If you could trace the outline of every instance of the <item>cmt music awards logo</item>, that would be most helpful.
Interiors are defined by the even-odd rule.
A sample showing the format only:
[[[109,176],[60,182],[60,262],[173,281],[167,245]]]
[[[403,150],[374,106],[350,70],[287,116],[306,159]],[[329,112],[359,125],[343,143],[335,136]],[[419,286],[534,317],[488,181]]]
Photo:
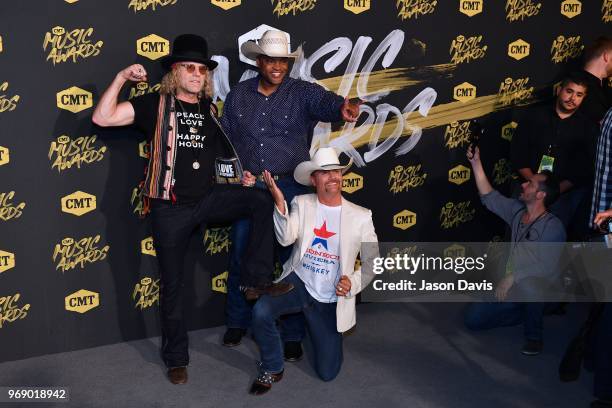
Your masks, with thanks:
[[[353,172],[344,175],[342,181],[342,191],[351,194],[363,188],[364,182],[363,176],[360,175]]]
[[[423,185],[427,177],[427,173],[423,173],[421,170],[422,164],[408,166],[398,165],[391,170],[388,179],[389,191],[395,194],[409,190],[411,188],[415,188]]]
[[[137,54],[145,57],[152,60],[156,60],[164,56],[169,54],[170,50],[170,45],[168,40],[155,34],[151,34],[147,36],[139,39],[138,38],[136,46]]]
[[[534,91],[534,87],[528,87],[529,77],[515,79],[509,77],[500,83],[498,94],[498,101],[503,106],[507,106],[524,102],[532,97]]]
[[[152,256],[156,256],[156,253],[153,238],[151,237],[147,237],[141,241],[141,252],[144,254]]]
[[[566,61],[579,57],[583,50],[584,46],[581,42],[581,36],[565,37],[560,34],[553,42],[551,48],[551,62],[558,63]]]
[[[0,251],[0,273],[2,273],[15,267],[15,256],[13,253],[1,250]]]
[[[480,59],[485,56],[488,45],[481,45],[483,37],[482,35],[476,36],[466,37],[462,35],[458,35],[452,42],[449,51],[451,58],[451,63],[455,64],[468,63],[474,60]]]
[[[8,148],[1,146],[0,147],[0,166],[4,165],[9,163],[10,159],[10,152]]]
[[[145,310],[143,309],[149,308],[155,304],[159,307],[160,285],[160,279],[153,280],[152,278],[148,277],[143,277],[139,283],[136,283],[132,296],[133,301],[134,300],[138,299],[135,305],[135,309]]]
[[[511,22],[519,21],[520,20],[522,21],[526,18],[531,17],[537,15],[540,11],[543,3],[536,3],[532,0],[507,0],[505,8],[506,12],[506,19]]]
[[[470,179],[471,175],[471,170],[463,165],[459,165],[449,170],[448,175],[448,181],[453,184],[460,185],[466,182]]]
[[[130,200],[130,205],[131,203],[133,213],[141,217],[145,217],[145,212],[144,203],[145,197],[142,190],[143,186],[143,183],[141,183],[132,190],[132,194]]]
[[[566,0],[561,3],[561,14],[565,16],[570,19],[576,16],[581,14],[582,10],[582,5],[581,1],[577,0]]]
[[[61,206],[62,212],[68,213],[77,216],[81,216],[96,209],[96,197],[88,193],[80,191],[76,191],[76,192],[61,198]]]
[[[19,307],[20,296],[21,297],[20,293],[16,293],[13,295],[0,297],[0,330],[8,323],[12,323],[18,320],[26,318],[30,307],[29,303]]]
[[[605,24],[612,21],[612,0],[603,0],[601,9],[602,15],[602,20]]]
[[[511,164],[509,160],[505,158],[502,158],[494,164],[492,175],[493,184],[497,185],[501,185],[514,178]]]
[[[92,264],[106,259],[110,246],[106,245],[102,247],[97,247],[101,239],[100,235],[89,237],[85,237],[79,240],[68,237],[64,238],[61,242],[55,245],[52,261],[57,263],[56,270],[61,270],[62,273],[74,269],[79,268],[84,269],[88,264]]]
[[[516,41],[509,43],[508,48],[508,56],[516,60],[520,60],[530,55],[530,44],[525,41],[521,39],[517,39]]]
[[[241,5],[241,0],[211,0],[211,4],[221,8],[226,11],[233,8]]]
[[[177,0],[129,0],[128,8],[133,10],[135,13],[140,11],[144,11],[148,9],[155,11],[159,7],[163,7],[173,5],[177,3]]]
[[[519,124],[513,121],[501,127],[501,138],[506,140],[509,142],[511,142],[515,131]]]
[[[16,191],[11,191],[7,193],[0,193],[0,221],[7,221],[21,217],[24,207],[25,209],[26,204],[24,201],[16,205],[12,202]]]
[[[412,18],[416,19],[423,15],[434,13],[438,0],[397,0],[396,5],[398,12],[398,17],[402,20],[404,20]]]
[[[19,95],[9,96],[4,94],[0,94],[0,113],[8,111],[9,112],[15,110],[19,101],[20,97]],[[9,87],[9,82],[3,82],[0,86],[0,92],[6,92]]]
[[[371,0],[344,0],[344,8],[349,11],[355,14],[359,14],[370,9],[371,5]]]
[[[417,222],[417,214],[409,210],[406,209],[398,213],[393,216],[393,227],[400,229],[405,230],[414,226]]]
[[[98,293],[83,289],[78,291],[65,297],[65,308],[67,311],[71,311],[83,314],[99,306],[100,302],[100,297]]]
[[[83,164],[89,164],[103,160],[107,148],[104,146],[97,148],[95,144],[97,137],[96,135],[88,136],[84,136],[73,139],[66,135],[60,135],[56,141],[51,142],[48,158],[51,162],[51,168],[55,169],[59,172],[72,168],[74,166],[80,169]]]
[[[56,98],[57,107],[61,109],[67,110],[73,113],[77,113],[93,106],[93,99],[91,93],[75,86],[71,87],[57,93]]]
[[[278,17],[284,16],[290,14],[295,15],[301,12],[312,10],[316,5],[317,0],[271,0],[274,6],[273,13]]]
[[[158,93],[160,88],[160,83],[155,84],[150,86],[147,82],[139,82],[134,84],[129,88],[130,90],[128,97],[128,100],[147,94],[154,93]]]
[[[477,88],[473,85],[468,82],[463,83],[458,85],[453,88],[453,98],[458,101],[463,103],[473,99],[476,97]]]
[[[476,209],[470,208],[471,204],[470,200],[462,202],[448,202],[442,207],[439,218],[441,223],[440,226],[445,229],[448,229],[470,221],[474,218]]]
[[[445,258],[454,258],[465,257],[466,255],[466,249],[464,246],[457,244],[453,244],[443,250],[443,254]]]
[[[470,128],[471,120],[461,122],[455,121],[446,126],[444,134],[445,145],[449,150],[452,149],[466,146],[470,141],[470,134],[471,136]]]
[[[92,42],[90,38],[94,31],[93,27],[87,28],[78,28],[68,31],[64,27],[56,26],[51,29],[51,32],[47,32],[44,37],[43,50],[46,51],[50,49],[45,61],[51,61],[53,65],[69,61],[76,63],[78,58],[85,59],[99,55],[104,42],[100,40]]]
[[[203,244],[205,249],[205,253],[213,255],[223,252],[227,253],[229,250],[230,241],[229,237],[230,231],[230,227],[225,227],[223,228],[208,228],[205,232],[203,240]]]
[[[212,290],[218,292],[226,294],[227,292],[227,287],[228,271],[226,271],[212,278],[211,286]]]
[[[483,0],[460,0],[459,7],[459,11],[469,17],[471,17],[480,13],[483,11]]]

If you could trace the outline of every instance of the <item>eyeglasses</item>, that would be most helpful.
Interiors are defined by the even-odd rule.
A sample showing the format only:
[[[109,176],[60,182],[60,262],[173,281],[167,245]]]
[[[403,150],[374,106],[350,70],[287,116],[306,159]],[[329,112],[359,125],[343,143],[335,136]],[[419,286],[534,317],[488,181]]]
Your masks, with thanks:
[[[206,74],[208,70],[207,66],[203,65],[197,66],[193,64],[180,63],[177,65],[184,67],[187,72],[190,73],[194,73],[197,67],[199,71],[199,72],[202,76]]]

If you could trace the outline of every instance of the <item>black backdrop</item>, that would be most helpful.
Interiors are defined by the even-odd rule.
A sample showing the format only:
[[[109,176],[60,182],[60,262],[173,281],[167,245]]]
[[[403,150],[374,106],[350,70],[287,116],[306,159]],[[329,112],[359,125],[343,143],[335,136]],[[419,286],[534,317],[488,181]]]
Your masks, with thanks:
[[[506,191],[511,174],[507,163],[508,142],[525,106],[550,97],[555,77],[576,62],[582,48],[600,34],[611,34],[612,0],[559,1],[425,0],[162,0],[54,1],[40,2],[3,1],[0,7],[0,274],[0,361],[157,335],[158,273],[151,247],[149,222],[138,217],[140,202],[136,191],[146,162],[142,136],[130,129],[99,129],[91,124],[92,107],[118,70],[138,61],[149,71],[149,83],[124,88],[124,98],[156,90],[162,72],[157,59],[169,51],[168,43],[178,34],[189,32],[205,35],[221,68],[216,71],[216,100],[220,107],[229,89],[252,67],[239,60],[238,40],[263,24],[290,32],[293,47],[303,44],[303,57],[297,60],[293,75],[318,81],[337,93],[344,77],[344,94],[367,99],[360,123],[352,130],[335,123],[331,130],[317,131],[314,144],[330,142],[352,153],[358,163],[345,180],[346,197],[373,210],[376,229],[382,241],[485,241],[499,238],[500,223],[480,207],[465,157],[466,128],[475,117],[487,128],[482,147],[486,169],[498,187]],[[223,324],[224,286],[227,268],[228,227],[220,226],[194,236],[187,261],[186,287],[191,329]]]

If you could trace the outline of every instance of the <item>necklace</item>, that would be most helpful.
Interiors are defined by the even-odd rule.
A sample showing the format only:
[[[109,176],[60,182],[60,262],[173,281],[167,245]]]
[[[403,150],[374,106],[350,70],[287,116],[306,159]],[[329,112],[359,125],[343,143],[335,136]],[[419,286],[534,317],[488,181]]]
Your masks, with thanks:
[[[198,170],[201,166],[199,161],[199,157],[202,150],[197,147],[198,146],[194,147],[192,142],[191,150],[194,160],[191,167],[195,170]],[[198,120],[194,121],[194,125],[189,127],[189,132],[193,135],[197,135],[199,131],[200,127],[199,123],[200,117],[200,102],[198,97],[197,106]],[[188,112],[182,103],[179,99],[175,97],[176,100],[183,111],[184,112]]]

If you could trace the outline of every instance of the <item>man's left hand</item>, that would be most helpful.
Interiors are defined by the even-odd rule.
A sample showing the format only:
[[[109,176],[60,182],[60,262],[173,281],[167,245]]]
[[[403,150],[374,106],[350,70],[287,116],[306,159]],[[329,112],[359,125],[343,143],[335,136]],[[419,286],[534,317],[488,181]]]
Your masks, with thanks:
[[[255,175],[253,175],[250,171],[246,170],[243,173],[242,184],[243,186],[248,187],[252,187],[255,185],[256,181],[257,180]]]
[[[495,291],[495,296],[500,302],[505,300],[511,287],[512,287],[514,282],[513,275],[512,276],[511,274],[506,276],[499,282]]]
[[[336,295],[339,296],[345,296],[350,292],[351,286],[351,282],[347,275],[342,275],[336,287]]]
[[[360,100],[357,102],[352,102],[347,98],[345,98],[344,102],[340,109],[342,115],[342,119],[347,122],[356,122],[360,114],[360,106],[363,102]]]

